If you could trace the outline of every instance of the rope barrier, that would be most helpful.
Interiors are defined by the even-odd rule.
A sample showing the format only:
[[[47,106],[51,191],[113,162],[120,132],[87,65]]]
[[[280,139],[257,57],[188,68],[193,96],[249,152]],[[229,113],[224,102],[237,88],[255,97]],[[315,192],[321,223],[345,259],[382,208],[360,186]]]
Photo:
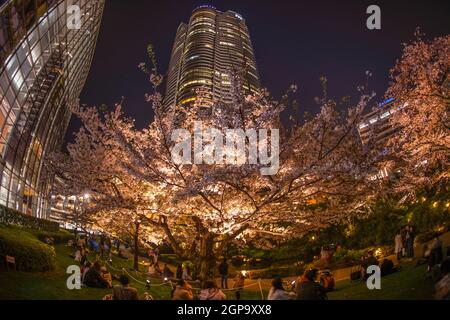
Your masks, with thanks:
[[[263,291],[262,288],[261,283],[261,279],[258,279],[257,282],[246,285],[238,288],[222,289],[220,290],[224,292],[229,292],[246,289],[247,288],[258,285],[259,287],[262,299],[264,299]],[[113,270],[128,274],[133,280],[142,285],[148,286],[146,285],[148,284],[137,279],[126,270],[126,268],[122,267],[122,269],[118,269],[112,266],[108,261],[100,259],[97,260],[99,260]],[[151,284],[151,287],[156,287],[168,285],[169,286],[173,289],[173,285],[171,280],[168,281],[156,284]],[[149,275],[138,270],[134,270],[134,272],[138,273],[146,277],[148,281]],[[192,287],[192,290],[200,291],[202,289],[198,287]],[[196,283],[196,284],[200,281],[189,280],[188,283]]]

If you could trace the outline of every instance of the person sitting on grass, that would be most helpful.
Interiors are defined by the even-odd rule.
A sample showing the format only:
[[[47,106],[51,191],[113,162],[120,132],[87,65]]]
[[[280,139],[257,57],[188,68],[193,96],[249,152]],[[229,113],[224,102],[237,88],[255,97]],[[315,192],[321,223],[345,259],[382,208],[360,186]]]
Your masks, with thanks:
[[[77,247],[77,248],[73,254],[71,256],[74,260],[80,263],[82,255],[82,249],[81,247]]]
[[[441,300],[450,300],[450,257],[448,257],[441,263],[440,270],[440,277],[435,286],[436,291],[435,296],[436,299]]]
[[[182,279],[181,279],[179,280],[178,280],[177,284],[172,293],[172,300],[193,300],[193,297],[192,288],[189,284],[189,283]]]
[[[422,257],[418,260],[416,264],[417,266],[425,264],[429,261],[429,259],[431,252],[431,248],[426,244],[424,244],[423,247],[422,253]]]
[[[87,272],[84,279],[84,284],[89,287],[96,288],[106,288],[108,287],[108,283],[103,278],[100,273],[100,271],[101,267],[98,261],[95,261],[93,265]]]
[[[393,261],[389,259],[384,259],[381,264],[380,268],[381,274],[382,277],[398,271],[399,271],[399,267],[395,267]]]
[[[294,298],[288,293],[288,291],[287,293],[283,287],[282,278],[278,277],[276,277],[272,282],[272,286],[270,290],[269,291],[267,300],[290,300]]]
[[[109,273],[106,267],[102,266],[101,269],[100,268],[102,278],[108,283],[108,288],[112,288],[112,277],[111,273]]]
[[[120,285],[115,285],[113,288],[112,300],[139,300],[138,295],[137,289],[134,288],[129,286],[129,278],[125,275],[121,275],[119,279]]]
[[[302,278],[302,282],[296,285],[297,300],[326,300],[327,298],[326,290],[315,281],[317,277],[318,273],[318,269],[310,269],[312,270],[307,270]]]
[[[81,252],[80,265],[84,266],[88,261],[88,254],[87,250],[81,249]]]
[[[199,300],[226,300],[226,296],[217,286],[215,282],[216,281],[209,280],[211,281],[206,281],[204,287],[201,291],[199,295]]]
[[[367,272],[367,268],[372,265],[374,265],[378,266],[379,264],[378,260],[377,259],[374,255],[374,254],[373,250],[369,250],[371,251],[368,251],[367,257],[362,261],[363,275],[364,280],[366,280],[368,276]]]
[[[81,268],[82,278],[82,280],[81,278],[83,284],[84,284],[86,275],[90,268],[91,268],[91,264],[88,260]]]

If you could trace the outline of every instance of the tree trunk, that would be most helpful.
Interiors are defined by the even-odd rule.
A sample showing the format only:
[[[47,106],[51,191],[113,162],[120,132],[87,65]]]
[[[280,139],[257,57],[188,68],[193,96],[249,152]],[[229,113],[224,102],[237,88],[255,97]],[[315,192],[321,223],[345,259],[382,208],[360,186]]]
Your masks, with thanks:
[[[138,271],[139,267],[138,261],[139,263],[139,250],[138,252],[139,246],[139,233],[140,223],[136,222],[135,224],[134,241],[134,253],[133,266],[134,270]]]
[[[198,276],[201,281],[202,285],[208,280],[214,278],[215,257],[213,248],[214,244],[214,236],[210,233],[206,233],[201,237],[200,242],[199,255],[197,264]]]

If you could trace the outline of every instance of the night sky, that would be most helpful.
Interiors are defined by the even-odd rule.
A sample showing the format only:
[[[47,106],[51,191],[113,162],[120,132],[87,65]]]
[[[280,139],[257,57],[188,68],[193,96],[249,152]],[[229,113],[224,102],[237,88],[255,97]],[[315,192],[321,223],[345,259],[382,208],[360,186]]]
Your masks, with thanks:
[[[144,94],[150,90],[146,76],[137,67],[140,62],[147,61],[146,48],[148,43],[154,44],[158,58],[160,72],[166,74],[176,29],[181,21],[188,22],[192,10],[199,5],[210,4],[222,11],[231,10],[243,15],[249,28],[262,84],[277,98],[290,84],[295,83],[299,88],[299,100],[302,111],[314,112],[318,110],[313,97],[320,95],[321,89],[319,78],[322,74],[328,77],[330,95],[337,97],[348,95],[356,96],[356,87],[364,82],[365,71],[370,70],[373,74],[370,85],[377,94],[377,101],[381,101],[388,84],[388,71],[401,55],[402,43],[413,38],[414,31],[418,25],[429,38],[450,33],[450,0],[420,1],[331,1],[325,0],[303,1],[263,1],[259,0],[195,1],[166,0],[162,1],[136,0],[107,0],[95,55],[88,79],[80,98],[82,104],[99,105],[104,104],[111,106],[125,96],[124,113],[136,119],[137,127],[144,127],[152,118],[151,106],[144,101]],[[381,30],[367,30],[366,25],[366,7],[374,3],[381,7]],[[72,119],[65,139],[70,141],[79,124],[78,120]]]

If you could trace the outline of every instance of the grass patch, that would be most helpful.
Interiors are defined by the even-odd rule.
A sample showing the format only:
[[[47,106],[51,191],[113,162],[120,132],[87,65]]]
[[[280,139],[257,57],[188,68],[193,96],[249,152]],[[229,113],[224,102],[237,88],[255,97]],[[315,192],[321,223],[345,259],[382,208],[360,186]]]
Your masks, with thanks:
[[[11,256],[15,258],[17,269],[23,271],[44,271],[53,270],[55,267],[55,253],[53,248],[40,241],[33,235],[19,228],[11,228],[0,224],[0,254],[3,263],[6,256]]]
[[[402,269],[398,272],[381,278],[381,290],[369,290],[364,282],[350,282],[350,280],[345,280],[337,282],[336,286],[336,290],[328,295],[330,300],[426,300],[433,299],[434,290],[434,286],[431,280],[425,280],[424,275],[426,270],[426,266],[416,266],[412,264],[402,265]]]
[[[0,300],[15,299],[32,299],[36,300],[43,299],[70,300],[98,300],[107,294],[111,293],[110,289],[83,288],[79,290],[69,290],[66,285],[67,276],[66,271],[68,266],[76,263],[70,256],[72,249],[62,244],[56,244],[55,249],[56,257],[54,270],[47,272],[17,272],[0,270]],[[433,298],[434,286],[432,282],[424,279],[425,270],[426,266],[417,266],[405,264],[401,271],[381,278],[381,290],[368,290],[365,283],[356,283],[346,280],[337,282],[335,291],[328,294],[330,300],[403,300],[408,299],[425,300]],[[140,297],[143,297],[144,292],[148,292],[156,299],[170,299],[171,286],[157,286],[160,280],[152,280],[152,285],[149,290],[144,285],[130,278],[131,285],[137,289]],[[117,270],[111,269],[113,275],[119,276],[123,267],[132,274],[141,282],[145,282],[145,277],[141,275],[135,275],[132,270],[132,259],[128,260],[112,255],[112,266]],[[256,285],[249,289],[241,291],[241,300],[261,300],[261,293]],[[236,294],[232,291],[226,291],[227,298],[232,301]],[[11,228],[10,232],[16,233],[21,228]],[[91,262],[95,260],[95,255],[91,254],[89,258]],[[264,289],[263,293],[266,298],[268,290]],[[145,271],[142,266],[140,271]],[[112,283],[117,285],[117,280]],[[30,233],[28,237],[34,237]]]

